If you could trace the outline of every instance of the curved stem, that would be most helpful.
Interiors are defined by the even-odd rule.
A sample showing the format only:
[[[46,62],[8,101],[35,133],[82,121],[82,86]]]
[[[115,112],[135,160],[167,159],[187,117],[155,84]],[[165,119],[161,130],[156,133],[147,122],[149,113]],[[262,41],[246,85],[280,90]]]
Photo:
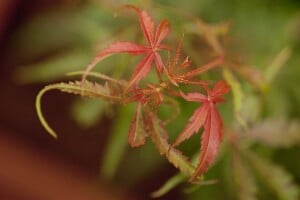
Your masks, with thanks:
[[[55,138],[57,138],[57,134],[55,132],[49,125],[45,119],[42,113],[41,105],[41,101],[42,97],[47,91],[57,89],[57,86],[55,85],[51,86],[48,86],[44,88],[41,90],[40,91],[37,96],[36,99],[35,105],[37,114],[40,121],[42,125],[46,130],[49,134]]]

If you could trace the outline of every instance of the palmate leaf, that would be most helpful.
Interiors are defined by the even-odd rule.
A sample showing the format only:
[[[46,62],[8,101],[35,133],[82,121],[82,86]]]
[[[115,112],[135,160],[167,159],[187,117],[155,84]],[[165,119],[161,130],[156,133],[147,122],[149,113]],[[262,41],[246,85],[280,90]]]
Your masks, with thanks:
[[[136,7],[131,5],[126,5],[125,7],[133,10],[137,13],[139,17],[140,27],[148,44],[147,45],[145,54],[146,54],[145,58],[138,64],[136,68],[129,81],[129,85],[126,87],[128,88],[139,83],[139,81],[145,77],[149,73],[152,63],[155,62],[155,64],[158,76],[161,77],[162,73],[164,69],[164,64],[161,57],[156,51],[165,49],[165,46],[160,44],[166,37],[170,31],[170,25],[168,20],[162,20],[157,27],[155,34],[154,33],[154,22],[150,16],[147,12]]]
[[[201,138],[201,150],[200,155],[199,162],[195,171],[191,177],[189,181],[194,182],[205,173],[213,162],[217,154],[218,148],[220,144],[223,137],[223,123],[220,115],[217,109],[215,104],[223,101],[222,96],[226,94],[230,89],[225,81],[218,81],[212,90],[206,88],[208,95],[206,96],[200,93],[189,93],[186,95],[182,92],[180,93],[183,98],[188,101],[193,101],[203,103],[194,113],[190,118],[188,123],[185,128],[182,132],[176,139],[172,146],[178,145],[183,141],[199,131],[199,130],[204,125],[204,131]]]
[[[242,156],[244,156],[247,160],[249,165],[257,175],[260,180],[265,183],[272,192],[276,195],[277,199],[284,200],[298,200],[299,198],[299,189],[295,183],[293,182],[292,177],[290,174],[281,167],[277,165],[266,159],[264,159],[258,156],[253,152],[249,150],[243,149],[242,151],[241,149]]]
[[[190,61],[187,57],[181,65],[177,66],[178,59],[179,53],[180,44],[179,42],[178,46],[172,65],[169,60],[168,66],[166,72],[166,74],[170,80],[173,85],[178,86],[179,83],[188,84],[197,84],[205,86],[208,84],[201,80],[192,80],[192,78],[197,76],[198,75],[217,67],[217,66],[221,65],[224,61],[224,56],[220,56],[216,58],[210,62],[204,65],[200,66],[195,69],[185,72],[180,72],[181,69],[188,68],[190,65]]]
[[[169,21],[165,20],[161,21],[157,28],[155,35],[154,34],[154,23],[151,18],[146,11],[140,9],[134,6],[130,5],[126,5],[125,7],[134,10],[138,15],[141,29],[148,44],[146,46],[137,44],[130,42],[117,42],[112,44],[108,47],[97,54],[90,64],[87,67],[83,75],[82,80],[83,82],[86,78],[87,74],[94,68],[94,66],[102,60],[112,55],[122,53],[127,53],[132,55],[136,55],[145,54],[145,56],[138,64],[135,70],[130,78],[127,86],[125,91],[132,86],[137,85],[141,79],[143,79],[149,72],[154,61],[156,66],[157,72],[159,77],[161,77],[164,67],[163,61],[157,51],[166,49],[164,45],[161,44],[162,40],[169,34],[170,28]]]
[[[41,102],[43,95],[47,92],[51,90],[59,90],[62,92],[70,93],[71,94],[80,95],[86,97],[100,98],[111,102],[115,102],[115,103],[120,101],[120,96],[114,96],[110,94],[110,89],[107,82],[105,85],[101,85],[97,83],[86,81],[82,84],[82,82],[78,81],[74,81],[76,82],[72,82],[64,83],[65,82],[49,85],[43,88],[38,94],[36,98],[36,105],[35,103],[37,113],[40,121],[43,126],[48,132],[51,135],[57,139],[57,135],[53,129],[49,126],[42,113],[41,106]]]

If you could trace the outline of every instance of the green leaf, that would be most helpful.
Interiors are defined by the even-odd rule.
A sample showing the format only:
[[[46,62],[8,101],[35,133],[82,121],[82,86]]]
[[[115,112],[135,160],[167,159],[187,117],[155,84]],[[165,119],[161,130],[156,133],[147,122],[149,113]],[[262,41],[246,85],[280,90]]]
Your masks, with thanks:
[[[265,77],[269,84],[271,83],[279,72],[280,70],[286,63],[290,57],[291,55],[291,50],[289,47],[285,47],[287,48],[282,49],[272,62],[267,68],[265,72]]]
[[[71,51],[60,54],[49,59],[45,61],[40,62],[29,65],[18,67],[14,74],[16,81],[24,84],[40,82],[47,82],[55,80],[64,76],[64,74],[70,71],[80,70],[89,62],[91,55],[90,51],[85,50],[85,51],[80,50],[78,51]]]
[[[248,97],[244,99],[243,104],[241,111],[241,115],[245,121],[249,122],[250,124],[253,123],[254,123],[260,120],[262,114],[263,108],[262,102],[260,101],[259,96],[256,95],[252,93],[248,93],[247,96]]]
[[[223,74],[223,75],[227,83],[230,85],[233,96],[235,116],[239,123],[245,127],[247,126],[246,123],[242,117],[240,112],[241,112],[242,107],[244,99],[244,94],[242,90],[241,85],[237,79],[231,71],[225,68],[224,67]]]
[[[109,104],[105,101],[99,101],[99,99],[84,99],[80,98],[82,99],[77,99],[73,105],[72,104],[71,114],[74,119],[81,127],[88,128],[96,124],[101,117],[102,116],[106,113],[105,111],[110,108],[110,104]]]
[[[184,174],[180,173],[177,174],[166,181],[163,186],[162,186],[157,190],[152,193],[151,192],[151,197],[154,198],[158,198],[166,194],[171,190],[186,180],[187,180],[187,178]]]
[[[248,150],[244,150],[243,149],[242,154],[247,160],[249,165],[262,181],[268,186],[270,190],[272,190],[279,200],[298,200],[299,198],[299,190],[297,186],[293,181],[293,179],[291,175],[281,167],[264,158],[262,158],[258,156],[254,153]]]
[[[246,165],[241,159],[237,152],[233,152],[232,155],[232,166],[231,170],[233,177],[233,178],[235,185],[235,190],[237,193],[237,198],[241,200],[254,200],[258,198],[256,198],[257,190],[256,183],[254,179],[254,178]]]
[[[181,173],[177,173],[177,174],[173,176],[169,179],[157,190],[152,193],[151,192],[151,197],[154,198],[158,198],[165,195],[170,191],[180,184],[186,181],[188,178],[187,176]],[[182,191],[185,193],[191,193],[199,189],[199,187],[200,187],[204,185],[210,185],[215,184],[219,181],[217,180],[214,179],[210,180],[202,180],[197,182],[196,184],[190,185]]]
[[[232,68],[246,80],[250,83],[253,88],[257,90],[262,92],[265,91],[266,81],[266,79],[262,71],[258,68],[254,66],[242,65],[237,65]]]
[[[189,178],[185,175],[179,172],[180,173],[178,173],[170,178],[158,189],[151,194],[151,195],[153,198],[157,198],[162,196],[166,194],[171,190],[188,179]],[[192,164],[196,165],[197,164],[200,152],[197,152],[192,158]]]
[[[133,105],[127,105],[120,108],[118,117],[115,121],[114,124],[113,129],[111,132],[108,143],[106,149],[104,153],[103,163],[101,167],[100,172],[101,177],[107,179],[107,180],[111,180],[115,174],[118,168],[124,154],[125,150],[127,146],[127,142],[126,138],[130,123],[131,120],[134,115],[134,109]]]
[[[30,60],[58,50],[69,48],[79,47],[80,49],[89,47],[100,39],[102,35],[108,35],[116,27],[108,25],[113,19],[107,9],[103,8],[103,7],[85,4],[86,5],[75,8],[61,9],[51,9],[51,11],[46,12],[42,12],[38,15],[29,18],[29,20],[22,23],[20,25],[16,31],[12,36],[9,47],[10,47],[9,51],[14,52],[19,60],[26,59]]]
[[[198,190],[199,190],[200,187],[206,185],[212,185],[217,183],[220,181],[217,179],[212,179],[210,180],[202,180],[193,185],[189,185],[189,186],[183,189],[183,192],[187,194],[190,194]]]

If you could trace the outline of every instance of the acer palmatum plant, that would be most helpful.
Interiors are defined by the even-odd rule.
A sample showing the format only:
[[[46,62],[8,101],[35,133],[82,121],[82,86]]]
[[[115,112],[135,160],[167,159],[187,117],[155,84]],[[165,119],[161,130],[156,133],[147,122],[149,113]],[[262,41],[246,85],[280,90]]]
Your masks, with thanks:
[[[142,45],[130,42],[115,42],[97,54],[84,72],[79,72],[82,76],[81,81],[62,83],[58,83],[47,86],[41,90],[36,99],[36,105],[37,113],[42,124],[52,136],[57,137],[56,133],[48,124],[42,114],[41,109],[41,99],[44,93],[54,89],[65,92],[92,98],[98,98],[109,102],[113,104],[118,104],[122,105],[130,103],[136,103],[136,110],[134,118],[132,119],[128,133],[128,143],[133,147],[137,147],[143,145],[147,137],[151,138],[161,155],[165,155],[168,160],[177,168],[189,177],[189,182],[197,182],[208,169],[215,159],[223,136],[223,125],[221,117],[217,109],[216,104],[223,101],[222,96],[229,92],[229,87],[225,81],[220,81],[211,89],[205,81],[199,80],[198,75],[218,66],[223,63],[223,56],[221,55],[215,59],[203,66],[192,68],[189,58],[185,59],[182,64],[178,65],[182,40],[182,38],[179,43],[172,62],[169,59],[164,63],[159,51],[163,50],[172,51],[168,45],[161,44],[170,32],[169,20],[163,20],[156,27],[149,14],[145,11],[133,6],[129,5],[124,7],[134,11],[138,14],[141,29],[146,41],[147,45]],[[158,115],[158,111],[163,104],[170,104],[169,99],[175,99],[181,98],[187,101],[193,101],[201,103],[200,107],[196,109],[181,133],[173,143],[168,141],[168,133],[165,127],[165,123]],[[121,53],[127,53],[133,55],[146,55],[137,64],[133,73],[127,80],[118,80],[103,74],[91,71],[97,63],[109,56]],[[195,166],[175,147],[199,131],[200,127],[204,127],[201,144],[200,158],[197,166]],[[181,84],[190,85],[194,85],[205,90],[207,94],[203,94],[199,92],[194,92],[185,94],[180,89]],[[152,65],[155,65],[158,78],[156,83],[147,83],[144,79],[151,70]],[[92,76],[102,81],[100,82],[94,82],[87,80],[88,76]],[[140,82],[144,80],[144,87]]]

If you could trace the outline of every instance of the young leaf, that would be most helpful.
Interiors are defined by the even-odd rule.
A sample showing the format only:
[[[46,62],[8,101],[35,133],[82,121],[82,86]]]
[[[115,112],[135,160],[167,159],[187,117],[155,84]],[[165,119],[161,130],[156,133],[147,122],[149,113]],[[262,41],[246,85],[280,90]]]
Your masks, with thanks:
[[[135,115],[130,125],[128,135],[128,142],[131,146],[132,147],[137,147],[142,145],[145,143],[145,139],[147,136],[147,131],[146,133],[145,128],[144,121],[142,111],[142,105],[139,101],[137,104],[136,111]]]
[[[147,87],[142,89],[138,88],[134,90],[133,91],[133,95],[127,99],[125,100],[129,100],[129,103],[131,100],[139,102],[146,104],[150,107],[152,111],[157,111],[157,110],[163,101],[163,95],[161,91],[164,89],[165,85],[164,83],[162,84],[155,84],[157,85],[152,84],[148,84]],[[172,103],[169,101],[165,103]]]
[[[210,103],[210,104],[206,106],[210,106],[209,112],[207,115],[207,120],[204,127],[204,131],[201,138],[201,151],[198,165],[193,175],[190,179],[191,183],[192,182],[196,180],[198,176],[202,176],[207,170],[214,160],[217,155],[218,148],[221,142],[223,135],[223,127],[221,118],[214,104]]]
[[[147,12],[136,7],[131,5],[124,6],[133,10],[137,13],[139,17],[140,25],[142,31],[147,42],[147,46],[137,44],[129,42],[119,42],[111,44],[109,47],[98,53],[92,62],[88,65],[82,79],[83,82],[86,78],[86,75],[93,69],[95,65],[105,58],[114,54],[121,53],[128,53],[134,55],[145,54],[145,56],[139,63],[130,79],[125,91],[129,88],[133,86],[138,84],[140,80],[144,78],[149,72],[151,68],[152,63],[155,62],[156,69],[159,77],[160,78],[164,68],[164,65],[160,56],[157,51],[166,49],[164,45],[161,44],[162,40],[167,36],[170,30],[169,20],[164,20],[158,25],[155,36],[154,33],[154,24],[151,17],[149,16]]]
[[[176,139],[172,146],[179,145],[181,142],[190,137],[195,133],[198,132],[201,127],[204,126],[204,131],[202,135],[201,146],[201,151],[198,165],[190,180],[192,182],[196,181],[197,179],[205,173],[214,160],[217,154],[217,151],[223,136],[223,126],[221,117],[215,105],[216,103],[224,101],[221,97],[229,91],[229,86],[223,81],[219,81],[212,90],[206,87],[205,87],[209,96],[206,96],[200,93],[190,93],[186,95],[181,92],[181,96],[188,101],[194,101],[203,103],[194,113],[190,119],[184,130]]]
[[[168,64],[166,70],[166,74],[172,84],[178,87],[179,82],[180,83],[187,84],[197,84],[205,86],[207,86],[207,84],[203,81],[199,80],[195,81],[190,79],[194,77],[196,77],[195,76],[205,72],[216,67],[224,62],[224,60],[223,56],[221,56],[210,62],[204,65],[205,66],[197,67],[196,69],[181,73],[180,70],[188,68],[190,65],[190,61],[188,57],[184,60],[182,64],[178,66],[178,62],[180,54],[180,50],[183,37],[182,37],[177,47],[173,60],[172,65],[169,57]]]

